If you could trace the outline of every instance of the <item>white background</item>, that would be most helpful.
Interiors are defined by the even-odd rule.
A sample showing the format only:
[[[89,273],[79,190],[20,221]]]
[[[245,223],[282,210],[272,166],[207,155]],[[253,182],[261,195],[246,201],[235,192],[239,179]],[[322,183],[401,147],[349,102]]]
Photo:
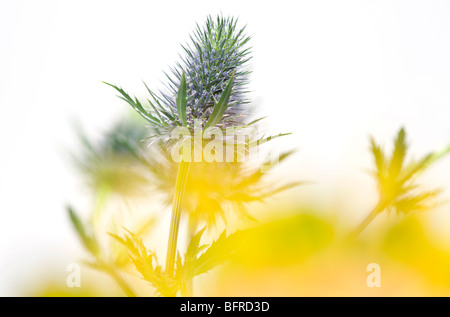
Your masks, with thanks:
[[[291,178],[312,180],[317,184],[298,191],[301,198],[312,199],[328,208],[333,204],[343,204],[344,216],[354,215],[356,224],[370,208],[376,189],[364,170],[372,165],[368,151],[368,137],[371,133],[383,144],[389,145],[396,131],[404,124],[416,156],[444,147],[450,140],[450,1],[194,1],[10,1],[0,0],[0,296],[19,295],[23,287],[38,279],[39,268],[54,262],[56,270],[64,271],[67,259],[79,252],[78,243],[68,222],[64,208],[66,203],[75,201],[83,191],[77,176],[65,157],[67,151],[77,148],[70,122],[77,117],[90,132],[99,134],[120,116],[126,107],[102,81],[115,83],[138,95],[144,93],[143,80],[154,88],[159,88],[163,70],[176,61],[181,50],[179,44],[186,41],[196,22],[202,23],[207,14],[237,15],[253,37],[252,88],[260,114],[269,116],[267,127],[270,132],[295,132],[280,142],[282,148],[297,147],[300,151],[279,173]],[[429,182],[437,186],[450,185],[449,160],[437,165],[429,174]],[[436,229],[448,231],[450,223],[442,211],[435,216]]]

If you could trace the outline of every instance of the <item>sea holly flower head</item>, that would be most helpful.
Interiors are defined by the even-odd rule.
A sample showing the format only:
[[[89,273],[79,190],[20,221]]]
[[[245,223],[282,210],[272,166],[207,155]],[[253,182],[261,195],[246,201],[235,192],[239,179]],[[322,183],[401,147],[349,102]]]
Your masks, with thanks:
[[[198,25],[190,38],[190,42],[182,46],[184,54],[174,67],[170,68],[170,73],[166,73],[167,81],[165,90],[161,90],[157,93],[153,91],[146,85],[149,95],[146,106],[138,98],[129,96],[122,88],[109,84],[119,92],[119,97],[127,102],[149,122],[153,132],[152,137],[160,138],[170,142],[173,129],[182,127],[192,131],[196,121],[200,121],[203,128],[216,127],[223,129],[228,127],[242,125],[246,114],[243,106],[249,102],[247,95],[247,76],[250,72],[247,68],[247,63],[250,58],[250,48],[246,46],[250,38],[245,33],[245,28],[238,28],[236,19],[219,16],[215,19],[209,16],[203,28]]]

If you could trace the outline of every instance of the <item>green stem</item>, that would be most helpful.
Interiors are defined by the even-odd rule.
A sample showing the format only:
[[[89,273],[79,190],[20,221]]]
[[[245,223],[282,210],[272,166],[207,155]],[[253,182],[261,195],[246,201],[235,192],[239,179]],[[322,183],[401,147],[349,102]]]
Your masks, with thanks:
[[[129,285],[127,281],[113,268],[108,267],[107,271],[109,274],[116,282],[126,295],[126,296],[131,297],[137,297],[136,293],[133,290]]]
[[[377,217],[380,212],[384,209],[383,204],[379,203],[370,213],[360,224],[348,237],[348,240],[351,240],[355,238]]]
[[[181,161],[179,164],[178,169],[175,188],[175,193],[174,197],[170,228],[165,269],[170,276],[174,276],[174,268],[176,256],[177,244],[179,227],[181,215],[181,205],[185,189],[187,178],[189,172],[190,162]]]
[[[94,256],[96,256],[99,267],[112,278],[114,279],[114,280],[126,295],[126,296],[131,297],[138,297],[132,288],[121,274],[116,270],[112,264],[110,264],[106,261],[102,260],[98,254]]]

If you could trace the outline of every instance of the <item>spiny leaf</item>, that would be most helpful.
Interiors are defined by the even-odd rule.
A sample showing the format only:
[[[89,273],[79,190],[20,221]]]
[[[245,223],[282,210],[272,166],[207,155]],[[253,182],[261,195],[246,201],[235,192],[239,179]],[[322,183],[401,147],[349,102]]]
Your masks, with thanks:
[[[200,243],[201,238],[206,229],[206,227],[205,227],[202,229],[193,236],[190,242],[186,251],[186,259],[193,259],[198,255],[201,250]]]
[[[390,163],[389,170],[388,172],[391,177],[394,177],[399,174],[403,166],[403,165],[407,150],[406,138],[406,134],[404,128],[401,128],[394,143],[394,150]]]
[[[141,238],[124,227],[127,232],[123,238],[115,234],[108,234],[124,245],[129,251],[130,258],[136,269],[146,281],[150,283],[162,296],[175,296],[180,288],[178,282],[166,274],[164,272],[161,266],[157,264],[156,257],[154,253],[147,250]]]
[[[206,250],[195,262],[196,265],[194,266],[193,275],[194,276],[205,273],[209,271],[218,265],[222,264],[229,260],[234,252],[233,243],[241,233],[239,231],[227,236],[224,230],[216,241],[212,242],[210,246]]]
[[[132,256],[140,255],[139,244],[135,236],[131,234],[125,235],[125,237],[123,238],[116,234],[108,232],[109,237],[110,236],[127,248],[129,254],[134,255]]]
[[[261,117],[252,121],[251,122],[244,125],[243,127],[248,127],[255,124],[260,121],[267,118],[266,116],[262,117]]]
[[[172,108],[173,107],[167,107],[167,109],[164,108],[160,101],[160,99],[156,94],[152,92],[145,82],[144,81],[144,85],[152,98],[158,107],[160,113],[164,114],[170,121],[175,122],[174,114]],[[154,106],[155,111],[159,112],[157,111]],[[151,105],[153,106],[152,102]]]
[[[266,137],[262,137],[258,139],[248,143],[248,147],[249,149],[263,144],[279,137],[290,135],[293,133],[280,133],[280,134],[272,136]]]
[[[87,231],[84,225],[81,220],[75,212],[69,205],[67,208],[71,222],[79,236],[83,244],[86,248],[89,251],[95,255],[98,251],[98,246],[96,241]]]
[[[102,82],[112,87],[118,91],[121,95],[119,98],[125,101],[129,104],[145,119],[153,124],[158,125],[162,125],[161,121],[149,113],[141,104],[136,97],[134,101],[122,88],[120,88],[112,84],[106,82]]]
[[[88,236],[84,227],[84,226],[79,218],[71,207],[70,206],[66,208],[69,214],[70,219],[75,229],[83,241],[86,241],[88,238]]]
[[[442,190],[433,190],[435,191],[430,191],[404,197],[395,202],[394,206],[398,213],[402,212],[406,214],[415,211],[421,211],[426,210],[432,207],[430,200],[438,195]]]
[[[408,181],[418,174],[426,169],[434,161],[435,155],[434,153],[428,153],[430,154],[426,155],[421,159],[417,161],[414,161],[407,165],[404,172],[400,176],[399,183],[403,184],[404,183]]]
[[[306,184],[308,184],[308,182],[291,182],[284,185],[278,187],[269,191],[265,192],[261,197],[261,198],[265,198],[269,197],[286,190],[299,186]]]
[[[384,154],[381,148],[376,144],[375,140],[371,137],[370,141],[371,143],[371,151],[374,158],[377,170],[377,174],[380,176],[384,174],[385,170],[386,159]]]
[[[258,183],[268,171],[278,164],[272,164],[272,159],[268,159],[260,165],[258,168],[251,172],[240,180],[238,184],[234,184],[234,188],[238,188],[244,191],[248,188],[253,185],[257,185]],[[279,155],[278,159],[278,163],[280,163],[286,159],[291,155],[297,151],[292,150],[290,151],[286,151]],[[305,183],[295,182],[296,186]],[[280,192],[278,190],[273,192],[274,194]],[[291,187],[286,187],[287,189]],[[268,195],[263,195],[266,196]]]
[[[211,126],[215,126],[220,120],[225,112],[228,106],[228,102],[231,94],[234,77],[234,73],[233,73],[224,91],[223,91],[219,100],[214,106],[213,111],[205,125],[205,129]]]

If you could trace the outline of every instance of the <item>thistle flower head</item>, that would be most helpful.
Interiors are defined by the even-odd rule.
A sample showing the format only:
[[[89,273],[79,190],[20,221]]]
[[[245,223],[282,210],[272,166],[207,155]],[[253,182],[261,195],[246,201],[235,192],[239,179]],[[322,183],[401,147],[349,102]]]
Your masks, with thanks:
[[[193,124],[193,119],[208,118],[212,111],[215,101],[219,100],[228,83],[234,74],[232,89],[223,121],[229,123],[234,123],[236,117],[243,113],[242,105],[249,102],[245,96],[246,77],[249,71],[243,67],[250,58],[250,48],[244,48],[250,38],[244,34],[244,28],[237,30],[237,19],[218,17],[214,19],[209,16],[204,27],[197,26],[193,36],[191,36],[191,43],[182,46],[185,53],[181,63],[177,63],[177,67],[170,70],[172,74],[168,75],[170,96],[166,95],[165,99],[170,106],[175,107],[175,101],[173,96],[177,95],[183,71],[186,75],[188,119],[188,124]]]
[[[77,152],[71,153],[71,158],[77,167],[85,177],[86,182],[93,191],[119,196],[123,199],[133,199],[144,196],[147,190],[149,184],[144,172],[146,168],[135,157],[133,150],[138,142],[137,140],[144,138],[146,131],[140,118],[136,116],[130,117],[114,125],[112,129],[106,132],[104,136],[99,140],[95,140],[90,139],[81,126],[76,125],[76,131],[81,147]]]
[[[124,90],[116,86],[109,84],[120,93],[119,97],[127,102],[149,122],[154,131],[154,136],[164,137],[169,135],[174,128],[181,127],[193,128],[195,120],[200,120],[203,127],[215,126],[220,128],[241,125],[245,116],[243,105],[249,102],[246,95],[247,76],[250,71],[245,67],[250,58],[250,48],[245,48],[250,38],[244,32],[245,28],[238,28],[236,19],[219,16],[215,19],[209,16],[203,28],[198,25],[190,38],[190,42],[182,46],[184,53],[174,67],[170,68],[170,72],[165,74],[167,78],[166,89],[155,93],[146,86],[149,94],[147,109],[138,98],[129,96]]]

